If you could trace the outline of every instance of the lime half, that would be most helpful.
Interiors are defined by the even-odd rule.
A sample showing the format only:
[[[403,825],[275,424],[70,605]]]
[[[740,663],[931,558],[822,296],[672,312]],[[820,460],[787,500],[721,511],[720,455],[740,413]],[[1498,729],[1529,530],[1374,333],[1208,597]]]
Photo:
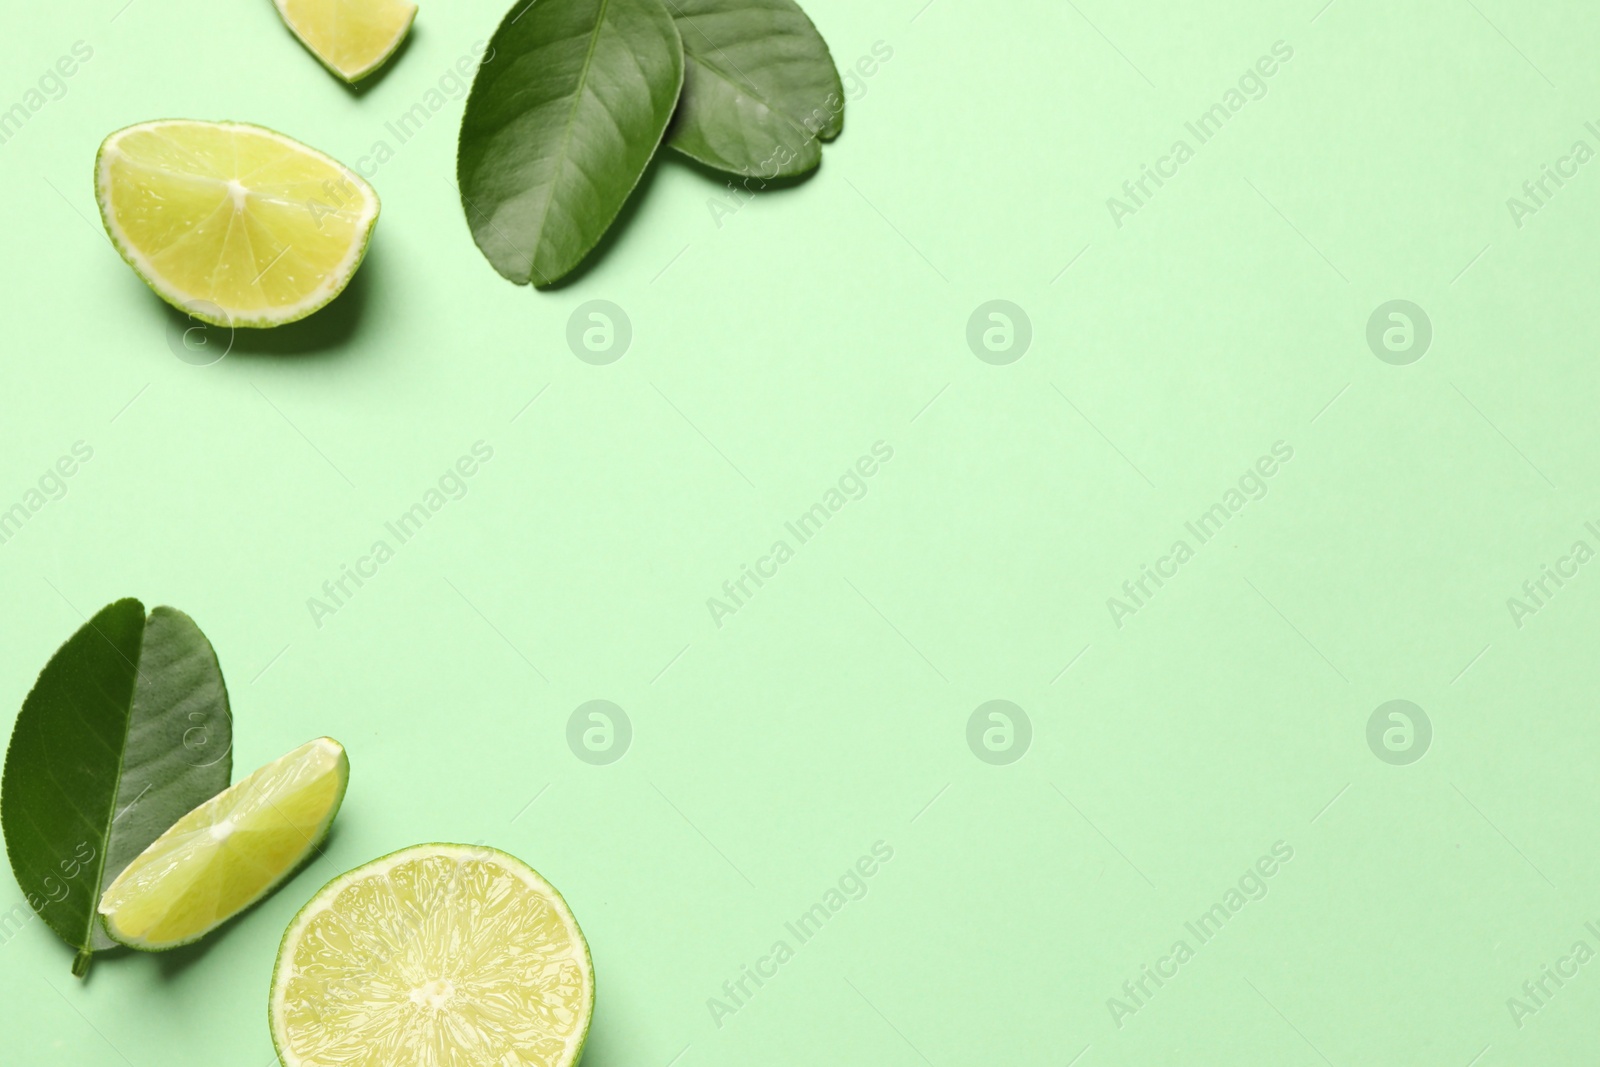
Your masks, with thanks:
[[[141,950],[158,951],[193,942],[257,901],[291,873],[321,843],[341,803],[348,781],[348,761],[342,746],[330,738],[319,738],[264,766],[182,817],[129,864],[104,892],[98,907],[108,934],[118,942]]]
[[[564,899],[544,878],[516,857],[482,846],[425,843],[397,852],[342,875],[323,888],[292,921],[281,943],[272,981],[269,1013],[274,1043],[285,1067],[386,1067],[400,1064],[571,1067],[581,1054],[593,1010],[594,976],[587,944]]]
[[[246,124],[164,119],[132,126],[111,134],[102,144],[96,160],[96,195],[106,231],[127,263],[165,300],[199,320],[223,326],[269,327],[301,319],[327,304],[345,288],[361,262],[379,212],[379,201],[371,186],[332,158],[274,131]]]
[[[417,11],[417,5],[409,0],[274,0],[281,17],[298,39],[327,67],[346,82],[354,83],[377,69],[394,53],[409,31]]]

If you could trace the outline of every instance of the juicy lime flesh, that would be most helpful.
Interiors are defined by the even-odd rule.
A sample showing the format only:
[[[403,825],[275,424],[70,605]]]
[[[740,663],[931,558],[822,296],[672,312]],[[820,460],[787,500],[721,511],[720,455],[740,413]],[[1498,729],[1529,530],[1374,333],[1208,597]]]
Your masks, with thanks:
[[[290,1067],[390,1067],[399,1063],[444,1067],[479,1064],[501,1067],[565,1067],[580,1053],[592,1009],[593,977],[586,944],[570,912],[549,884],[515,858],[478,846],[419,846],[354,871],[329,885],[301,914],[286,934],[274,980],[272,1022],[281,1058]]]
[[[133,861],[108,888],[99,906],[111,932],[120,941],[148,949],[188,943],[245,908],[295,868],[321,839],[343,795],[348,766],[342,747],[325,737],[312,742],[263,767],[184,816]]]
[[[366,183],[327,157],[272,131],[238,124],[176,121],[144,124],[112,135],[103,146],[96,184],[108,229],[126,258],[164,298],[182,307],[194,301],[216,306],[234,323],[288,321],[318,308],[340,290],[355,269],[378,209],[376,197]]]
[[[418,7],[409,0],[278,0],[279,12],[298,38],[324,63],[347,80],[354,81],[375,69],[394,51],[410,27]]]

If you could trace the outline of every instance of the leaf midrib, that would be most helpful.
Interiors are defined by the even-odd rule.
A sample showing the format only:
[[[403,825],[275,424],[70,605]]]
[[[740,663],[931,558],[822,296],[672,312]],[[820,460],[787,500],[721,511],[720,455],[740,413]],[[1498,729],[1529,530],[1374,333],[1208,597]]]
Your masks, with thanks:
[[[748,75],[740,74],[742,81],[722,69],[712,61],[700,55],[691,53],[686,47],[685,52],[686,59],[714,74],[727,84],[751,97],[771,114],[779,116],[806,139],[820,141],[820,137],[807,131],[795,118],[771,102],[759,92]],[[712,44],[721,53],[721,48]]]
[[[133,722],[135,703],[140,675],[139,666],[148,625],[148,614],[144,615],[138,630],[134,659],[132,685],[128,698],[122,741],[117,753],[117,766],[111,800],[89,903],[84,940],[80,958],[94,954],[94,935],[98,912],[99,897],[105,886],[105,871],[111,847],[111,841]],[[110,639],[101,634],[102,639],[110,643]]]
[[[536,228],[536,241],[530,260],[530,272],[538,274],[542,283],[547,284],[548,280],[537,266],[540,250],[544,245],[545,226],[556,195],[557,186],[568,155],[571,134],[576,126],[577,113],[585,93],[599,39],[611,0],[601,0],[589,43],[579,75],[568,117],[564,125],[560,147],[556,157],[556,171],[552,176]]]

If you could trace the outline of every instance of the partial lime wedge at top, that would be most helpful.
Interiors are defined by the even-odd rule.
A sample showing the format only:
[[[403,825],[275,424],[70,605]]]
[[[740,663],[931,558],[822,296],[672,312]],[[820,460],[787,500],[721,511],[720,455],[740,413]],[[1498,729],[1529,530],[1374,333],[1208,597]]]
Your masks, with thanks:
[[[327,304],[344,289],[362,260],[380,209],[377,195],[365,181],[329,157],[274,131],[246,124],[164,119],[113,132],[102,144],[96,160],[96,193],[105,228],[123,258],[163,299],[200,320],[223,326],[269,327],[301,319]]]
[[[353,83],[373,72],[391,56],[406,36],[417,12],[417,5],[409,0],[274,0],[281,16],[296,37],[328,68],[347,82]]]
[[[291,873],[323,840],[341,803],[348,781],[348,761],[342,746],[331,738],[319,738],[264,766],[185,815],[129,864],[104,892],[98,907],[108,934],[118,942],[141,950],[158,951],[191,943],[257,901]]]
[[[269,1016],[274,1044],[285,1067],[427,1065],[480,1065],[498,1067],[571,1067],[581,1055],[594,1007],[594,974],[587,943],[563,898],[543,877],[512,855],[481,846],[426,844],[402,850],[340,876],[319,892],[292,921],[282,941],[272,980]]]

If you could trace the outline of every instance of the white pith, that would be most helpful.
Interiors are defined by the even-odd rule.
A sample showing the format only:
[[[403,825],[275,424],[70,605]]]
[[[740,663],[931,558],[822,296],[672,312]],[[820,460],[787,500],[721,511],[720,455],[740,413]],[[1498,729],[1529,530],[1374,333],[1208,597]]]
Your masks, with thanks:
[[[425,844],[407,848],[354,869],[328,883],[295,918],[283,938],[273,976],[269,1013],[277,1052],[285,1067],[313,1067],[293,1050],[283,1022],[288,1012],[287,992],[297,973],[295,959],[305,931],[316,918],[329,910],[345,889],[360,882],[387,877],[396,866],[434,857],[442,857],[463,865],[469,862],[488,862],[511,875],[544,900],[559,918],[570,946],[566,953],[549,959],[569,958],[577,964],[584,980],[583,1020],[564,1041],[564,1051],[554,1067],[570,1067],[580,1053],[586,1037],[594,996],[593,968],[585,940],[575,918],[558,891],[537,872],[514,856],[489,847],[445,844]],[[440,1011],[447,1006],[457,991],[448,979],[436,977],[410,990],[409,999],[420,1010]]]
[[[275,326],[301,319],[330,302],[348,283],[362,257],[381,206],[375,192],[367,182],[333,158],[281,134],[265,128],[246,123],[193,120],[158,120],[130,126],[109,136],[101,147],[96,168],[96,191],[102,218],[114,245],[135,270],[165,300],[186,312],[194,302],[211,303],[210,297],[182,290],[161,274],[131,240],[118,219],[112,203],[110,183],[111,167],[124,137],[140,132],[158,132],[166,128],[201,125],[243,131],[270,139],[290,151],[317,160],[336,170],[358,190],[362,204],[354,230],[356,237],[342,259],[325,276],[320,285],[296,303],[236,314],[236,309],[221,308],[230,320],[217,325],[253,327]],[[241,210],[249,190],[235,179],[223,183],[234,202],[236,211]],[[211,181],[210,176],[197,176],[197,180]]]

